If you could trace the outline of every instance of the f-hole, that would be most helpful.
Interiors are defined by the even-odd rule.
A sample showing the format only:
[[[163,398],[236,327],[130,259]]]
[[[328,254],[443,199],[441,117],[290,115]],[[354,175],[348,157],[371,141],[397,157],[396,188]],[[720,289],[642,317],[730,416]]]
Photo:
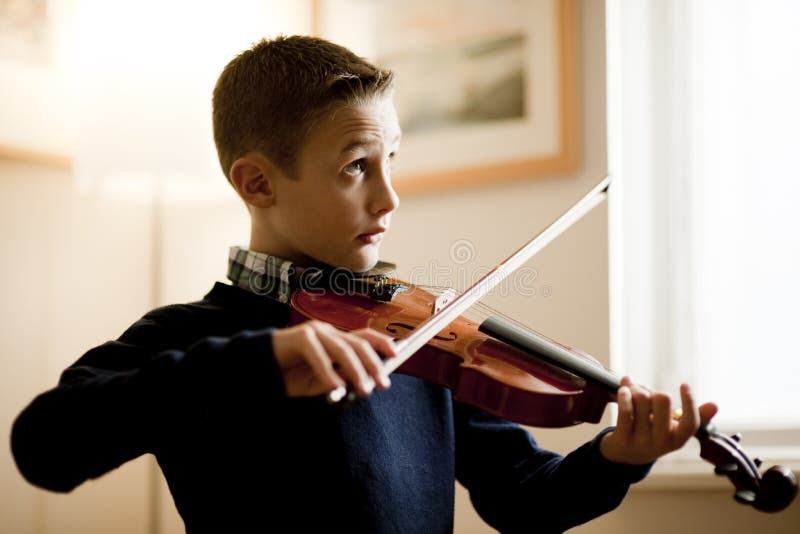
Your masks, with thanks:
[[[414,330],[414,326],[408,324],[397,322],[393,322],[386,325],[386,331],[392,334],[396,334],[399,329],[404,329],[410,331]],[[438,334],[432,338],[443,341],[455,341],[458,337],[456,333],[451,331],[449,334],[449,338]]]

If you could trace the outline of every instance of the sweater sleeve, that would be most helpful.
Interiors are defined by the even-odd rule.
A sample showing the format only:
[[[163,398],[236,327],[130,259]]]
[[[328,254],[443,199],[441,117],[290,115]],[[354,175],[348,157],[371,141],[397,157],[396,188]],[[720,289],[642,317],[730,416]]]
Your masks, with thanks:
[[[67,492],[88,479],[97,477],[142,454],[155,452],[161,439],[203,418],[212,404],[225,400],[226,409],[236,409],[237,401],[246,402],[242,397],[258,392],[260,402],[279,402],[286,398],[282,378],[271,352],[271,329],[246,330],[229,337],[204,337],[181,349],[164,348],[168,334],[164,326],[146,316],[118,339],[92,349],[63,372],[57,386],[37,396],[17,417],[12,427],[11,446],[18,469],[29,482],[49,490]]]
[[[607,460],[601,455],[599,448],[600,439],[613,428],[607,428],[591,441],[565,456],[540,448],[528,431],[519,425],[502,420],[472,407],[456,403],[456,476],[469,492],[473,506],[486,522],[503,533],[532,532],[557,533],[586,522],[614,509],[620,504],[631,484],[645,478],[653,464],[634,466],[615,463]]]

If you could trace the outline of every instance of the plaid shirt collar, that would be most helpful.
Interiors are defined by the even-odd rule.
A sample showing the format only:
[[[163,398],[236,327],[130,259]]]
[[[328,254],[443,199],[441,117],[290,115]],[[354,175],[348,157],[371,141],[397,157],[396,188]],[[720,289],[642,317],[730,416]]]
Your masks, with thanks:
[[[228,270],[227,276],[236,286],[262,296],[267,296],[285,304],[289,304],[292,293],[300,284],[301,275],[305,269],[290,262],[264,253],[256,252],[234,245],[229,251]],[[406,289],[404,285],[386,281],[395,268],[394,264],[380,261],[369,272],[361,273],[350,281],[349,290],[377,300],[387,301]],[[307,272],[313,274],[302,283],[304,288],[314,287],[314,279],[320,279],[324,288],[324,277],[313,276],[314,268]]]
[[[267,296],[283,303],[288,304],[294,285],[295,274],[298,270],[291,262],[262,253],[252,251],[236,246],[230,247],[227,277],[238,287],[245,289],[259,295]]]

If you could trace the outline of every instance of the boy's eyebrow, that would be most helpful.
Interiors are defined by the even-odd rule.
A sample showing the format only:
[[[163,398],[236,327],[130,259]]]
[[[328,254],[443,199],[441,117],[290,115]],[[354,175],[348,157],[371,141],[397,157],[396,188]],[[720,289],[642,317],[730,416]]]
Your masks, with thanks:
[[[352,151],[363,146],[370,145],[378,142],[378,137],[369,136],[371,137],[361,137],[351,142],[344,147],[340,152],[341,154]],[[402,136],[402,132],[398,132],[390,144],[393,145],[399,142]]]

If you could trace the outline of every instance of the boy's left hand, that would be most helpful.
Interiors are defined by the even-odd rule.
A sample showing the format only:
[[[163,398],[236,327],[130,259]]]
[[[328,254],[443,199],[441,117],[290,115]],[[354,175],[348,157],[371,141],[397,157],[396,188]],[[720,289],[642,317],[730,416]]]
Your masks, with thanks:
[[[629,377],[624,377],[617,394],[618,420],[616,428],[601,438],[600,448],[601,454],[608,460],[625,464],[647,464],[666,454],[682,447],[698,430],[701,424],[706,424],[717,413],[717,406],[711,402],[696,407],[688,384],[682,384],[680,390],[683,413],[679,420],[674,420],[670,397],[665,394],[651,391],[641,386],[634,385]]]

